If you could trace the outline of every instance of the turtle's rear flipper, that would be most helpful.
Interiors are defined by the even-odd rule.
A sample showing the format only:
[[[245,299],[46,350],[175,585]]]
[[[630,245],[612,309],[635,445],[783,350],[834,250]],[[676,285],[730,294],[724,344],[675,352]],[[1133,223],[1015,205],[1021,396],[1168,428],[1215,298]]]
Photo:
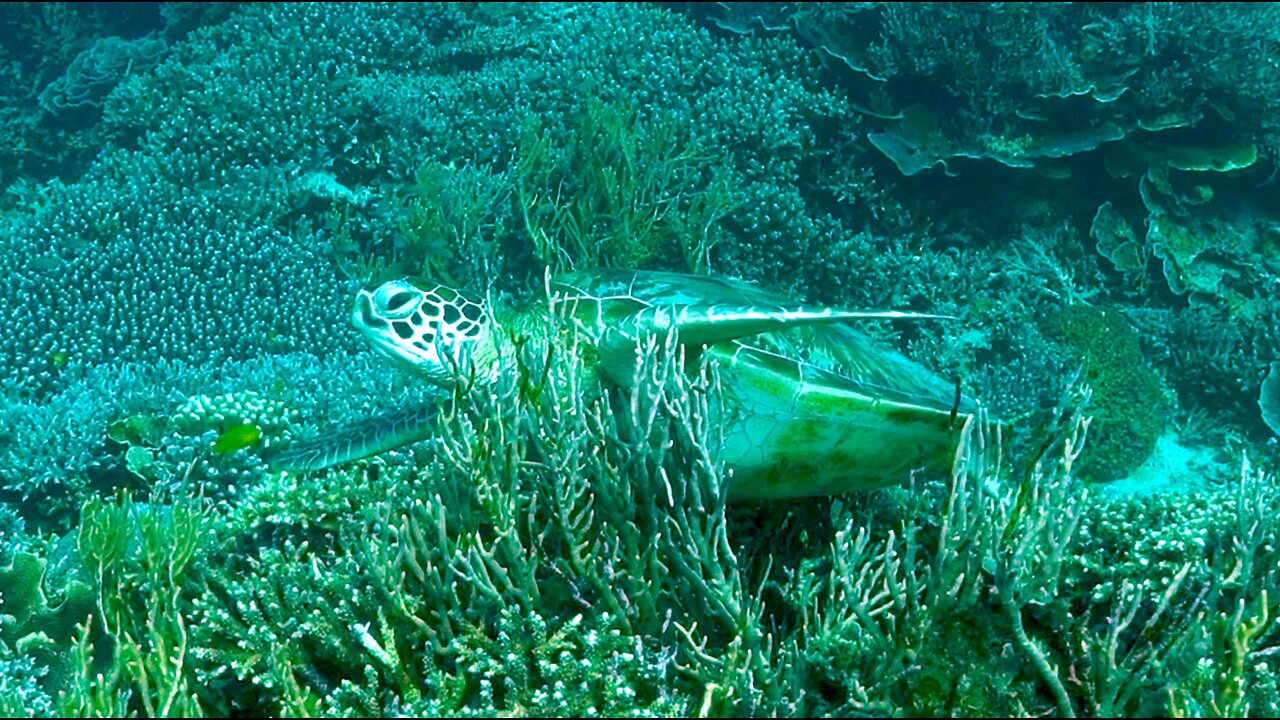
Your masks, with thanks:
[[[331,434],[307,441],[295,443],[287,450],[268,461],[272,469],[298,472],[319,470],[350,461],[365,458],[427,438],[433,434],[436,418],[440,408],[436,403],[397,411],[362,421]]]

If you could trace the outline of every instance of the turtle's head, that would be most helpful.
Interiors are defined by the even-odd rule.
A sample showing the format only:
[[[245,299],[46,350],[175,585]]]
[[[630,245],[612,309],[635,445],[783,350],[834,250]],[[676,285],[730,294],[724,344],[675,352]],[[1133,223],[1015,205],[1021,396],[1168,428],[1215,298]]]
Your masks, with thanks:
[[[365,338],[378,350],[440,386],[451,387],[460,380],[488,382],[498,366],[491,313],[483,302],[455,289],[413,277],[405,277],[367,286],[358,292],[352,308],[352,322]]]

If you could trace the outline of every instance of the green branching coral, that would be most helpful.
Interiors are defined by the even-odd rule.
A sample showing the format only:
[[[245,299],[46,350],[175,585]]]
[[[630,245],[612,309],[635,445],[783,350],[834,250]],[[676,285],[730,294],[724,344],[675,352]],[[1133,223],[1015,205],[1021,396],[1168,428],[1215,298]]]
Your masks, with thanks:
[[[726,514],[718,462],[706,444],[708,408],[719,400],[714,372],[689,373],[671,346],[651,346],[637,357],[636,371],[648,379],[631,398],[590,392],[579,365],[525,355],[519,372],[488,389],[462,389],[420,466],[374,461],[314,475],[270,474],[229,503],[92,501],[82,510],[79,552],[93,594],[89,620],[62,651],[71,674],[57,683],[64,714],[485,715],[888,714],[1116,714],[1268,708],[1265,650],[1276,642],[1272,608],[1259,599],[1279,593],[1277,485],[1247,467],[1224,512],[1199,516],[1210,554],[1181,543],[1137,585],[1124,576],[1099,579],[1098,566],[1125,568],[1117,547],[1142,530],[1128,514],[1100,522],[1077,475],[1087,420],[1079,410],[1065,413],[1026,473],[1012,474],[1001,461],[1001,428],[975,421],[966,432],[958,466],[949,478],[919,478],[908,488],[834,502],[825,532],[783,507],[769,513],[770,542],[753,537],[759,526]]]
[[[613,265],[621,267],[663,267],[705,272],[712,247],[724,237],[718,224],[737,204],[726,182],[725,157],[710,140],[692,132],[675,114],[655,113],[645,118],[625,104],[607,104],[589,99],[579,113],[578,126],[567,137],[556,135],[532,118],[523,126],[513,180],[520,216],[539,260],[557,272],[578,267]]]
[[[1074,616],[1080,624],[1105,623],[1106,632],[1085,633],[1082,626],[1068,631],[1078,644],[1073,663],[1089,663],[1080,676],[1089,714],[1164,714],[1224,717],[1249,716],[1249,706],[1257,708],[1257,716],[1268,716],[1276,710],[1275,676],[1266,663],[1276,641],[1274,597],[1277,590],[1275,515],[1280,497],[1276,481],[1254,470],[1245,459],[1236,483],[1201,496],[1133,497],[1091,503],[1085,513],[1062,593],[1064,618]]]
[[[305,477],[276,475],[247,490],[235,511],[224,514],[214,524],[208,552],[200,563],[204,592],[192,602],[192,638],[197,647],[192,664],[203,686],[232,705],[266,715],[315,715],[334,704],[324,697],[344,679],[373,660],[355,628],[377,623],[380,601],[366,575],[372,570],[360,554],[358,539],[367,513],[396,491],[395,475],[375,471]]]
[[[499,389],[466,393],[455,400],[460,408],[437,442],[437,457],[402,490],[367,538],[368,563],[401,648],[421,648],[464,681],[466,706],[508,713],[529,702],[590,706],[598,713],[635,712],[664,697],[671,682],[691,696],[704,690],[715,708],[758,702],[747,690],[765,682],[764,638],[757,629],[758,608],[734,562],[716,462],[705,443],[706,403],[715,401],[715,386],[706,375],[687,380],[671,348],[651,349],[636,368],[652,380],[631,401],[590,393],[578,364],[528,356],[519,377],[500,383]],[[551,629],[585,612],[584,626],[624,635],[632,656],[672,656],[672,679],[642,673],[632,678],[629,711],[616,693],[588,684],[585,697],[534,697],[530,679],[493,676],[512,661],[476,663],[475,649],[508,643],[487,630],[494,618],[542,617]],[[546,664],[532,646],[520,652],[520,663]],[[569,693],[579,683],[561,669],[557,674]],[[591,661],[575,653],[555,663]]]
[[[407,714],[443,716],[506,711],[542,717],[681,717],[690,714],[688,699],[670,696],[671,655],[648,648],[642,638],[627,633],[607,612],[585,616],[580,614],[559,622],[554,629],[541,615],[526,616],[504,611],[496,623],[496,637],[478,628],[457,643],[453,672],[437,670],[427,683],[442,690],[436,698],[406,706]]]
[[[545,365],[549,358],[526,356],[524,370],[492,391],[463,392],[422,469],[371,466],[310,477],[275,475],[242,496],[243,503],[216,523],[211,552],[200,564],[206,588],[192,604],[192,664],[203,685],[236,706],[266,713],[318,712],[384,714],[406,707],[437,713],[685,714],[694,696],[722,709],[760,701],[748,689],[768,682],[764,638],[756,631],[759,608],[746,591],[728,537],[718,470],[701,439],[715,384],[707,374],[686,380],[680,359],[667,348],[650,350],[636,370],[654,377],[653,389],[630,401],[583,391],[588,379],[576,363]]]
[[[199,717],[209,712],[198,697],[188,632],[192,587],[188,572],[207,531],[207,511],[195,502],[135,504],[124,494],[112,502],[91,500],[83,507],[77,540],[78,551],[96,590],[96,611],[82,627],[76,647],[70,655],[74,673],[58,704],[65,716],[106,716],[137,711],[148,717],[168,716]]]

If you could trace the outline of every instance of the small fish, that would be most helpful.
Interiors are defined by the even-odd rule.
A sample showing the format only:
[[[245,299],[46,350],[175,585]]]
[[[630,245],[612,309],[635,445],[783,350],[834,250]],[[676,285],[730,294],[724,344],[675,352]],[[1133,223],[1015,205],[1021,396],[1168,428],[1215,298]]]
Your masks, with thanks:
[[[255,424],[243,423],[226,429],[220,435],[212,447],[213,451],[219,453],[231,453],[256,444],[262,437],[261,431]]]

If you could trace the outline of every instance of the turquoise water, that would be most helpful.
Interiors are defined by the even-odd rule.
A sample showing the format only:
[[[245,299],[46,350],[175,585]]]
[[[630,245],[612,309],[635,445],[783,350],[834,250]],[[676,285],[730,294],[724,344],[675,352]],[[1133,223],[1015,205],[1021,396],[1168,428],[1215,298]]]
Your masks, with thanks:
[[[836,715],[1277,715],[1277,447],[1280,254],[1276,227],[1280,13],[1273,4],[10,4],[0,9],[0,286],[6,311],[0,339],[0,714],[19,717],[103,715]],[[424,294],[356,295],[403,276]],[[310,468],[285,462],[302,447],[322,449]],[[423,352],[449,367],[424,378]]]

